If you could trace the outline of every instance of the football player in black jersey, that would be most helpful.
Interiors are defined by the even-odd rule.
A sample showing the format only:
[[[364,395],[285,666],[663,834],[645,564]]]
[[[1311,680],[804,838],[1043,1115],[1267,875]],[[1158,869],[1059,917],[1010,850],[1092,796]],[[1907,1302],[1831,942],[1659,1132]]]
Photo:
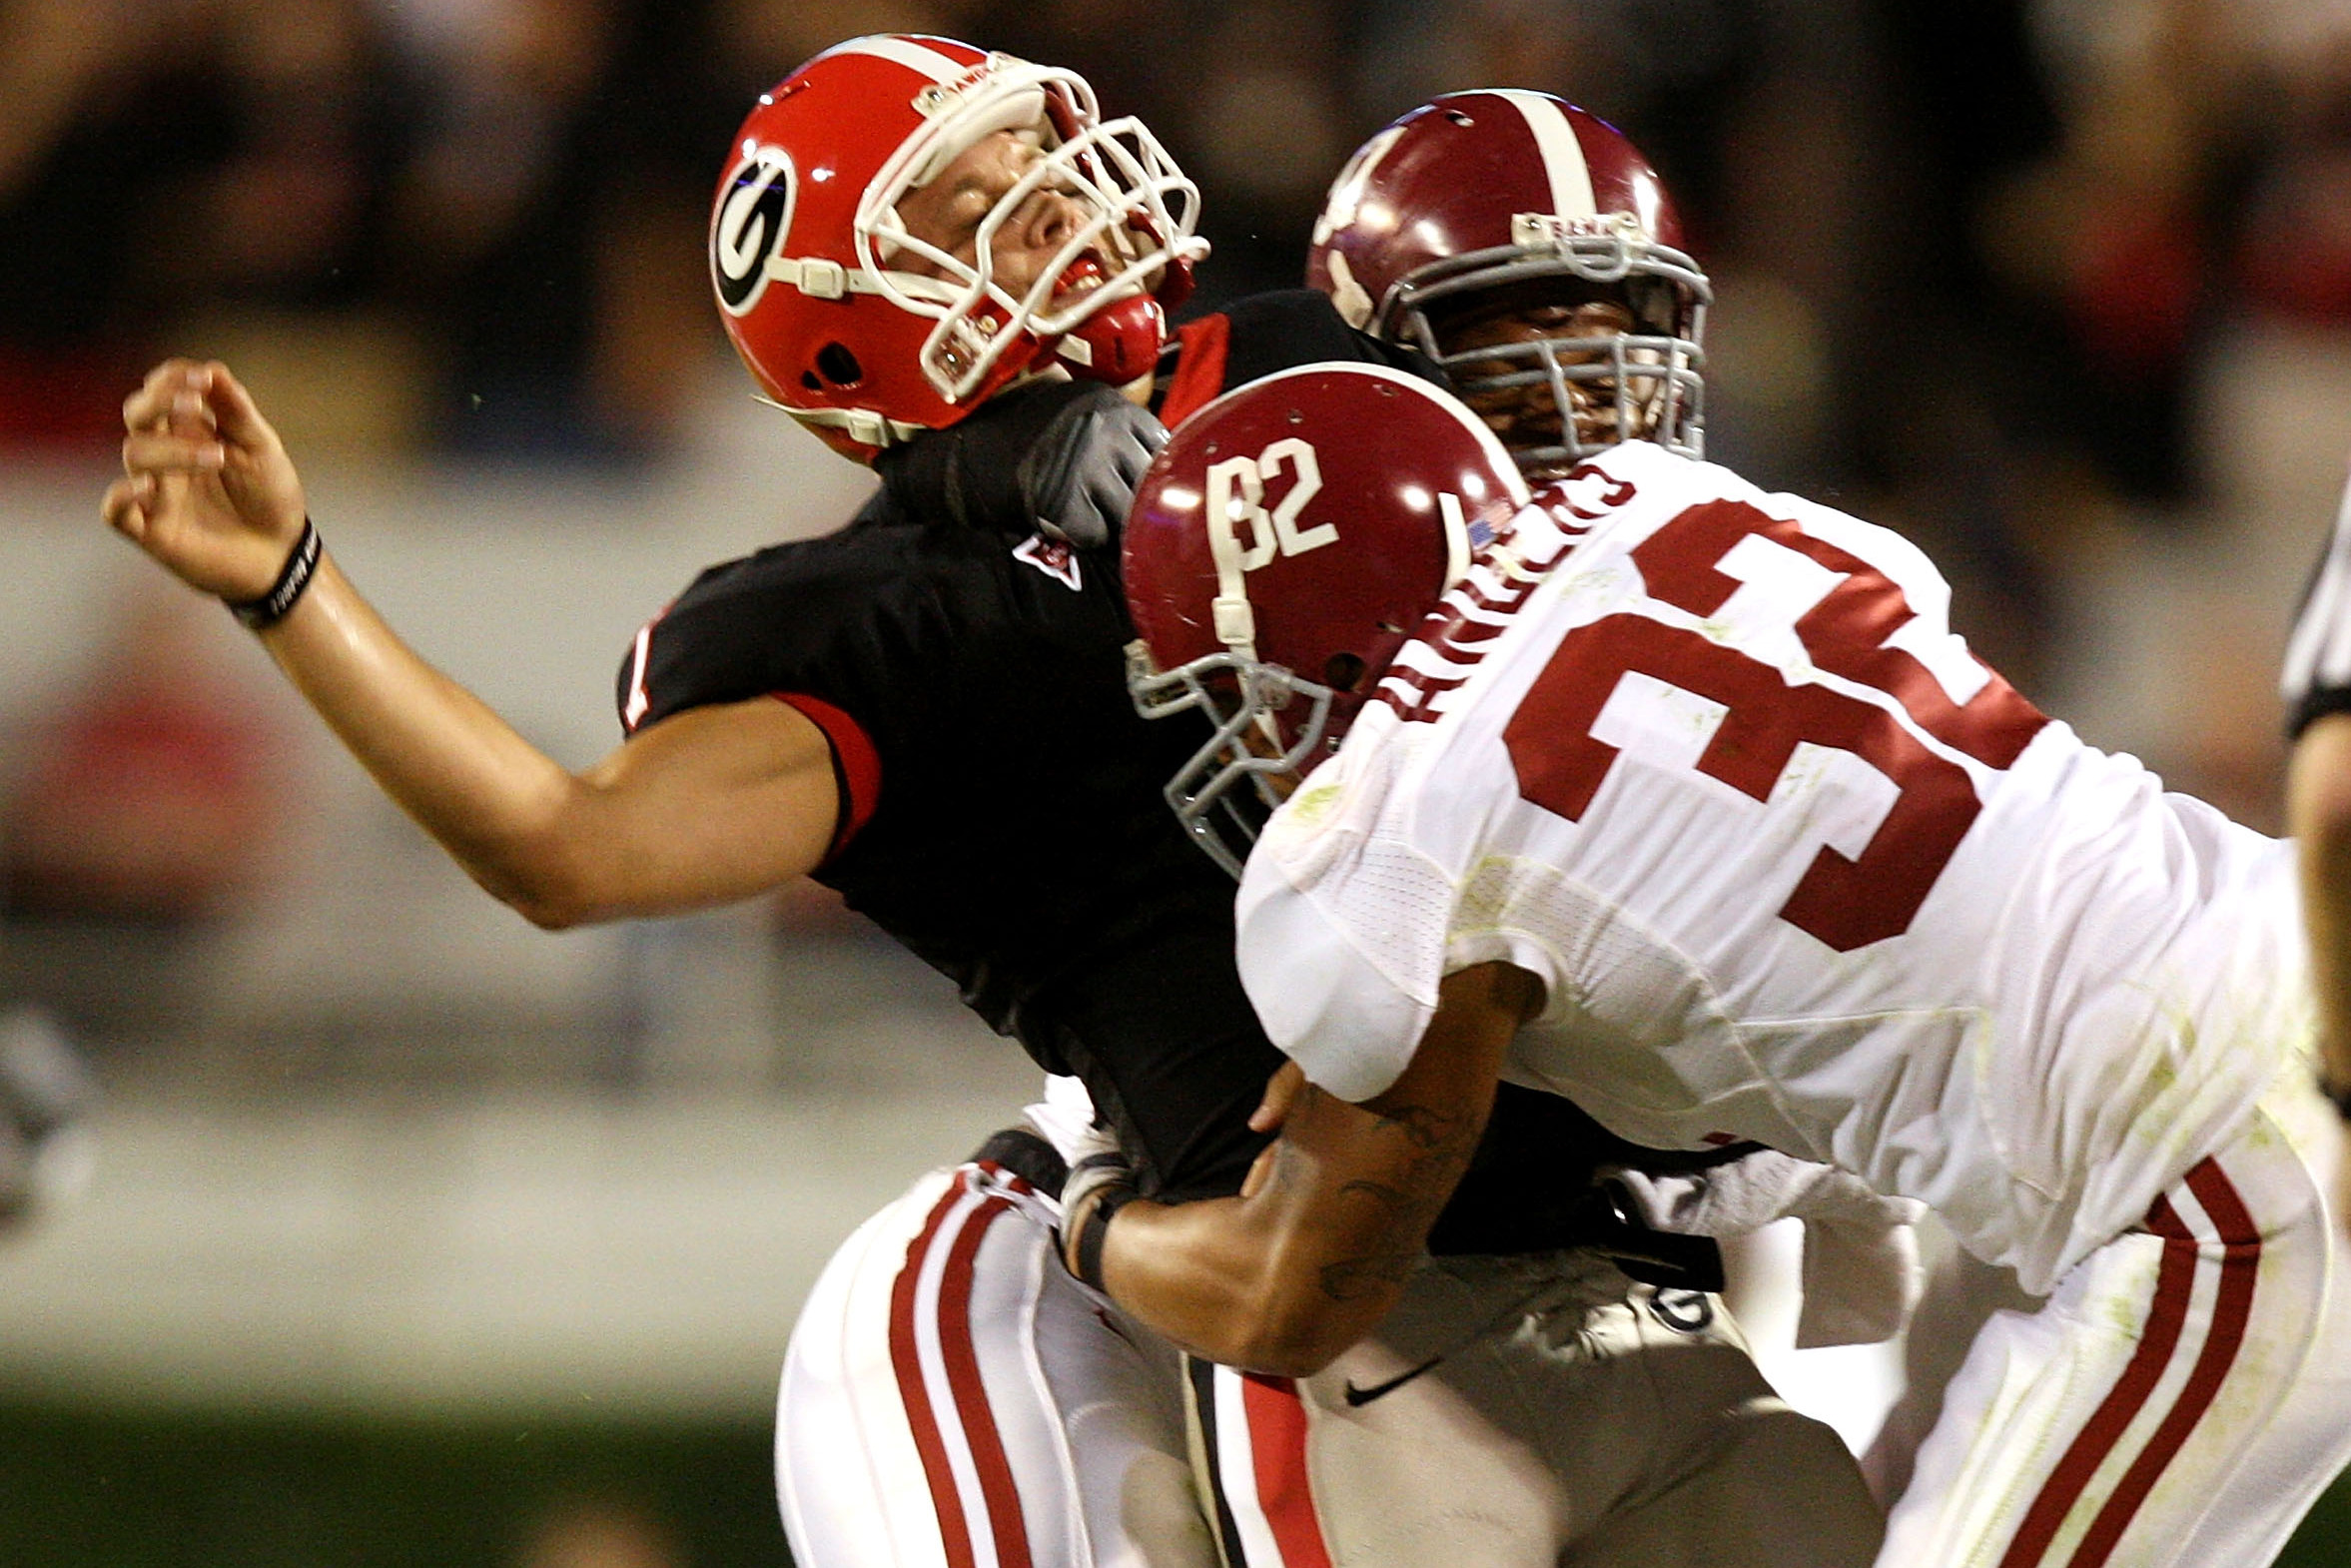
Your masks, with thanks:
[[[1039,490],[1088,493],[1097,436],[1147,445],[1151,429],[1078,372],[1140,392],[1196,247],[1180,176],[1133,122],[1102,121],[1075,77],[937,40],[887,37],[846,44],[793,74],[749,121],[712,216],[712,276],[738,346],[773,399],[893,482],[842,532],[714,567],[639,635],[620,678],[625,744],[579,775],[563,770],[400,643],[320,547],[295,469],[249,394],[221,365],[166,364],[127,402],[126,478],[108,491],[107,519],[192,585],[225,598],[378,781],[492,893],[548,928],[740,899],[812,872],[961,984],[973,1006],[1050,1071],[1081,1080],[1148,1191],[1170,1200],[1234,1191],[1263,1140],[1246,1123],[1276,1062],[1232,976],[1229,884],[1171,824],[1158,791],[1183,741],[1136,717],[1117,653],[1128,636],[1112,538],[1078,506],[1035,506]],[[1509,1162],[1612,1159],[1604,1146],[1498,1112],[1487,1200],[1460,1204],[1459,1245],[1484,1254],[1433,1269],[1389,1339],[1315,1389],[1203,1377],[1199,1413],[1223,1482],[1205,1522],[1188,1488],[1172,1353],[1049,1265],[1061,1153],[1033,1138],[1008,1138],[868,1222],[810,1301],[787,1380],[778,1474],[796,1552],[810,1564],[971,1560],[975,1540],[1038,1563],[1306,1562],[1368,1551],[1382,1562],[1552,1560],[1565,1537],[1597,1546],[1701,1519],[1709,1562],[1864,1561],[1873,1520],[1832,1433],[1779,1408],[1702,1292],[1635,1287],[1604,1258],[1554,1249],[1611,1230],[1630,1252],[1645,1246],[1611,1212],[1527,1212]],[[1303,293],[1239,307],[1181,333],[1161,406],[1172,417],[1255,371],[1321,358],[1396,359]],[[989,440],[915,439],[979,406],[1022,431],[1016,462],[989,464]],[[1743,1499],[1804,1494],[1810,1536],[1744,1523]],[[1013,541],[994,528],[1008,492],[1042,525]],[[1664,1356],[1577,1357],[1562,1348],[1595,1337]]]

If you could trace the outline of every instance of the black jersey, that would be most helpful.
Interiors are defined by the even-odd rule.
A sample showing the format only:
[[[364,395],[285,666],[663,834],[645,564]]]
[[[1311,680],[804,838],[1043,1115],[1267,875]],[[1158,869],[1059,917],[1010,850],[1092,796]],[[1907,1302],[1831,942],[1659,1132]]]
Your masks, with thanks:
[[[621,671],[622,717],[634,729],[691,707],[774,694],[803,700],[832,737],[844,784],[843,822],[856,826],[815,875],[961,988],[966,1002],[1049,1071],[1077,1075],[1135,1155],[1146,1190],[1172,1198],[1232,1191],[1262,1141],[1244,1123],[1281,1059],[1260,1031],[1233,970],[1230,881],[1187,841],[1161,791],[1199,740],[1183,726],[1142,720],[1125,688],[1123,650],[1132,635],[1117,574],[1117,542],[1088,551],[920,517],[885,487],[839,533],[771,547],[707,570],[649,627]],[[1239,381],[1287,366],[1337,358],[1406,364],[1409,357],[1349,330],[1319,294],[1297,291],[1257,298],[1184,328],[1164,370],[1171,418]]]
[[[641,636],[621,675],[623,712],[636,728],[687,708],[775,694],[802,702],[833,739],[850,833],[815,875],[961,987],[966,1001],[1049,1071],[1079,1076],[1135,1161],[1144,1191],[1172,1200],[1233,1192],[1263,1140],[1245,1122],[1282,1059],[1261,1032],[1233,966],[1232,882],[1190,843],[1165,802],[1163,787],[1202,738],[1187,724],[1142,720],[1125,688],[1123,651],[1132,634],[1116,569],[1118,541],[1087,551],[923,516],[886,487],[839,533],[765,549],[706,571]],[[1171,423],[1229,386],[1296,365],[1345,358],[1425,371],[1425,362],[1351,331],[1320,294],[1300,291],[1257,297],[1183,328],[1163,367],[1161,395]],[[1555,1096],[1498,1116],[1516,1150],[1589,1168],[1617,1146]],[[1489,1171],[1519,1188],[1525,1158],[1481,1161],[1465,1193]],[[1490,1217],[1468,1231],[1482,1251],[1505,1240]]]
[[[815,875],[959,986],[967,1002],[1050,1071],[1078,1075],[1163,1180],[1247,1160],[1241,1148],[1200,1147],[1201,1128],[1241,1121],[1279,1059],[1258,1032],[1231,966],[1231,883],[1187,842],[1158,793],[1193,742],[1137,715],[1125,686],[1121,650],[1130,636],[1112,550],[1027,549],[970,529],[925,525],[880,493],[842,532],[769,548],[705,572],[652,626],[643,643],[641,724],[693,706],[781,693],[814,698],[848,716],[874,753],[874,780],[849,779],[847,819],[866,819]],[[1200,1059],[1230,1068],[1202,1074]]]

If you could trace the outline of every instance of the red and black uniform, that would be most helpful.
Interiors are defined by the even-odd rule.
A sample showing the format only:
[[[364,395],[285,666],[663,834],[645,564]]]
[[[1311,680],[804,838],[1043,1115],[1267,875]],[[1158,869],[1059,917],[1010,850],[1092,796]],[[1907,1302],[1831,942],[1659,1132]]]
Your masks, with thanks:
[[[1615,1215],[1589,1172],[1641,1159],[1560,1099],[1504,1086],[1476,1162],[1431,1237],[1432,1250],[1464,1254],[1422,1271],[1393,1321],[1422,1328],[1340,1360],[1313,1386],[1196,1367],[1054,1262],[1060,1157],[1030,1133],[1001,1134],[970,1161],[923,1176],[841,1244],[801,1307],[781,1381],[777,1433],[778,1496],[796,1560],[828,1568],[904,1568],[912,1562],[1039,1568],[1325,1568],[1369,1535],[1403,1568],[1455,1561],[1465,1497],[1510,1536],[1638,1539],[1650,1514],[1745,1517],[1756,1494],[1848,1499],[1839,1518],[1871,1515],[1836,1436],[1775,1405],[1725,1319],[1689,1288],[1718,1267],[1711,1240],[1657,1236]],[[694,705],[775,695],[807,712],[831,737],[842,790],[839,841],[816,875],[960,985],[972,1006],[1049,1070],[1080,1078],[1155,1196],[1173,1200],[1232,1193],[1264,1142],[1245,1123],[1281,1059],[1265,1038],[1236,980],[1232,883],[1186,839],[1162,791],[1200,736],[1137,716],[1123,678],[1129,624],[1117,573],[1119,541],[1074,551],[892,485],[834,536],[775,547],[707,572],[644,634],[622,674],[622,707],[640,726]],[[1187,326],[1164,363],[1159,411],[1172,423],[1238,382],[1318,360],[1400,363],[1398,353],[1349,331],[1320,294],[1264,296]],[[1190,1432],[1199,1433],[1208,1483],[1195,1490]],[[1652,1281],[1637,1288],[1593,1251]]]
[[[1142,720],[1125,687],[1123,647],[1133,637],[1117,573],[1118,539],[1091,551],[934,520],[886,486],[838,533],[773,546],[706,571],[648,629],[620,671],[621,708],[637,728],[693,706],[773,695],[807,713],[831,738],[843,797],[835,846],[815,876],[961,987],[966,1002],[1050,1072],[1077,1076],[1120,1135],[1147,1193],[1172,1200],[1233,1192],[1264,1140],[1245,1124],[1281,1058],[1264,1037],[1234,975],[1231,882],[1184,837],[1161,791],[1199,740],[1186,726]],[[1560,1100],[1506,1089],[1489,1145],[1433,1244],[1461,1252],[1534,1249],[1616,1234],[1610,1214],[1586,1200],[1530,1214],[1527,1193],[1560,1191],[1560,1172],[1633,1156]],[[1158,411],[1172,425],[1227,388],[1297,364],[1366,360],[1433,375],[1417,357],[1352,331],[1318,292],[1260,295],[1184,327],[1163,361]],[[1508,1204],[1478,1198],[1487,1182],[1511,1195]],[[1706,1251],[1711,1244],[1669,1237],[1662,1246]]]

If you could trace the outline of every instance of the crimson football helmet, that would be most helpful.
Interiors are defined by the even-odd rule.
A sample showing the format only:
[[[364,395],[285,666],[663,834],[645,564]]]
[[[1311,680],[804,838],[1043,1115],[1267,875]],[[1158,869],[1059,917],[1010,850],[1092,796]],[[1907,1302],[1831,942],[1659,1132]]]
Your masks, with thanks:
[[[1166,330],[1163,309],[1180,302],[1207,243],[1193,235],[1198,194],[1148,129],[1132,118],[1102,121],[1092,89],[1079,75],[941,38],[882,34],[841,43],[808,62],[762,97],[743,124],[714,201],[708,241],[712,282],[728,335],[766,395],[844,453],[863,460],[922,429],[948,426],[1009,382],[1057,361],[1075,374],[1125,381],[1149,370]],[[970,264],[909,231],[897,206],[982,138],[1002,130],[1030,136],[1041,153],[978,222]],[[1039,191],[1064,195],[1078,212],[1069,236],[1032,285],[1017,295],[994,279],[991,242]]]
[[[1462,395],[1487,416],[1528,474],[1549,478],[1622,439],[1648,439],[1693,457],[1703,454],[1703,323],[1712,288],[1683,246],[1681,220],[1654,169],[1615,128],[1552,95],[1518,89],[1445,94],[1387,126],[1362,146],[1338,174],[1312,234],[1307,275],[1350,323],[1383,339],[1411,344],[1439,361]]]
[[[1128,648],[1129,687],[1146,718],[1202,710],[1216,728],[1166,789],[1169,801],[1197,843],[1236,877],[1259,815],[1279,799],[1281,776],[1299,775],[1334,748],[1401,646],[1478,553],[1505,536],[1529,491],[1505,448],[1468,409],[1427,383],[1382,367],[1326,363],[1283,372],[1227,392],[1184,421],[1146,472],[1130,511],[1124,539],[1123,579],[1137,638]]]

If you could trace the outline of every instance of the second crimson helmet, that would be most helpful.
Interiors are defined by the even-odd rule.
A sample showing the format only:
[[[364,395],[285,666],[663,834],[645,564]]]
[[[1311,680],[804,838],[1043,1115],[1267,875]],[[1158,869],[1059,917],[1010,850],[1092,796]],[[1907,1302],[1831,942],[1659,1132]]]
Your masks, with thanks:
[[[1424,382],[1381,367],[1330,363],[1279,373],[1226,393],[1186,419],[1145,473],[1130,511],[1123,542],[1123,580],[1138,640],[1129,647],[1129,685],[1146,717],[1205,711],[1215,729],[1168,788],[1168,798],[1197,843],[1237,877],[1253,814],[1251,797],[1270,803],[1273,775],[1302,773],[1333,748],[1400,648],[1479,551],[1503,535],[1529,494],[1507,451],[1465,407]]]
[[[1518,89],[1444,94],[1392,123],[1358,149],[1334,182],[1312,236],[1307,275],[1351,323],[1379,337],[1416,346],[1444,365],[1459,391],[1478,405],[1547,392],[1557,423],[1557,444],[1510,440],[1515,457],[1530,473],[1555,474],[1619,440],[1647,438],[1690,456],[1702,455],[1703,326],[1711,286],[1684,248],[1682,225],[1670,196],[1648,161],[1614,127],[1551,95]],[[1503,345],[1463,349],[1453,338],[1465,319],[1514,313],[1531,320],[1548,304],[1560,327]],[[1613,300],[1632,317],[1630,332],[1564,324],[1565,304]]]
[[[1165,327],[1161,307],[1180,303],[1207,242],[1193,236],[1198,193],[1147,129],[1132,118],[1103,122],[1091,88],[1079,75],[941,38],[877,34],[820,53],[764,95],[742,125],[713,203],[708,243],[712,283],[727,333],[765,394],[837,448],[862,460],[921,429],[949,425],[1009,382],[1058,359],[1075,373],[1124,379],[1148,369]],[[908,232],[897,205],[985,136],[1008,130],[1034,135],[1040,154],[979,223],[971,264]],[[1041,275],[1018,296],[992,277],[990,242],[1027,199],[1047,188],[1072,199],[1081,217]]]

